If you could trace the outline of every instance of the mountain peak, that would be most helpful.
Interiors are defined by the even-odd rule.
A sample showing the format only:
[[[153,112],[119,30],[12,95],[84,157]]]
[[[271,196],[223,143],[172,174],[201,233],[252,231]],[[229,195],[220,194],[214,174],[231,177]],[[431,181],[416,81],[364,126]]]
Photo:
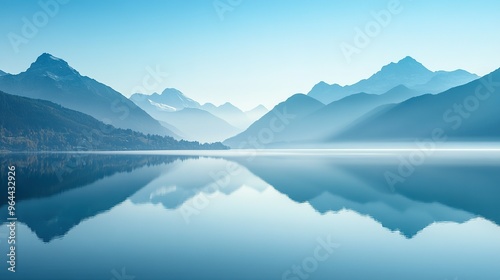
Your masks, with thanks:
[[[184,96],[184,94],[180,91],[174,88],[167,88],[159,95],[173,95]]]
[[[322,90],[327,90],[331,88],[341,88],[343,87],[337,84],[329,84],[324,81],[321,81],[315,85],[313,89]]]
[[[225,103],[219,106],[220,108],[233,109],[237,108],[237,107],[233,105],[233,104],[229,102],[225,102]]]
[[[180,91],[174,88],[167,88],[159,95],[154,97],[154,101],[163,103],[170,106],[180,110],[187,107],[190,108],[199,108],[200,104],[192,99],[186,96]]]
[[[391,71],[393,70],[398,71],[406,71],[410,72],[415,73],[415,71],[426,72],[432,72],[429,70],[419,62],[413,58],[409,56],[406,56],[406,57],[400,60],[396,63],[391,63],[383,67],[382,70]]]
[[[416,63],[420,64],[419,62],[412,57],[410,56],[406,56],[406,57],[402,59],[397,63],[412,64]]]
[[[283,104],[293,104],[312,103],[318,103],[322,105],[321,102],[311,97],[301,93],[297,93],[288,98],[285,102],[280,103]]]
[[[61,59],[54,56],[49,53],[42,53],[38,58],[37,60],[48,60],[59,61],[63,61],[63,62],[65,61]]]
[[[43,72],[52,74],[57,76],[80,75],[76,70],[69,66],[67,62],[48,53],[44,53],[39,56],[35,62],[31,64],[31,65],[27,71],[32,72]]]
[[[254,108],[251,110],[249,111],[262,110],[268,111],[268,110],[264,105],[260,104],[258,105]]]
[[[412,87],[417,85],[424,84],[430,80],[435,74],[420,63],[411,57],[408,56],[395,63],[391,62],[390,64],[383,66],[381,70],[373,75],[368,80],[363,80],[353,86],[358,92],[366,89],[370,89],[369,93],[381,94],[389,90],[397,85],[402,84],[408,87]]]

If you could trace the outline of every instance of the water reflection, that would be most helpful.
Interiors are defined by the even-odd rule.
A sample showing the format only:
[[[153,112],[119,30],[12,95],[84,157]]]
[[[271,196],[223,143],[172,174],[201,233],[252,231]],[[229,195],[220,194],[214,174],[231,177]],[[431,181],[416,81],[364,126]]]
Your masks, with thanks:
[[[417,167],[414,172],[401,183],[394,186],[389,185],[384,175],[388,171],[395,173],[400,163],[399,156],[318,158],[314,157],[304,158],[276,157],[257,157],[251,160],[245,159],[235,159],[241,164],[278,190],[298,202],[308,202],[320,212],[335,211],[346,208],[373,217],[391,230],[400,229],[406,236],[411,237],[431,223],[439,221],[448,221],[463,222],[475,216],[481,216],[500,225],[500,211],[498,211],[498,202],[500,198],[500,161],[472,162],[467,158],[461,160],[441,158],[429,159],[427,164]]]
[[[18,154],[2,160],[2,165],[6,166],[13,163],[16,167],[16,204],[18,205],[16,213],[19,221],[26,224],[41,239],[45,242],[64,235],[72,228],[85,219],[92,217],[108,210],[125,200],[146,184],[163,172],[159,164],[166,164],[179,160],[184,160],[186,157],[162,156],[133,156],[123,155],[119,156],[101,155],[61,154],[34,154],[22,155]],[[5,222],[7,211],[7,198],[3,195],[0,204],[0,216]],[[1,178],[5,178],[6,174],[1,174]],[[4,173],[7,169],[1,169]]]
[[[444,279],[460,275],[460,279],[496,279],[500,274],[494,262],[500,255],[499,198],[500,162],[430,160],[394,188],[389,187],[383,175],[388,170],[394,170],[399,163],[397,157],[359,156],[315,157],[268,156],[256,158],[135,155],[18,155],[1,160],[4,166],[14,163],[18,166],[18,181],[17,212],[19,223],[20,254],[24,254],[24,269],[13,279],[111,279],[110,271],[124,267],[138,279],[282,279],[282,273],[314,252],[317,237],[332,236],[341,246],[326,263],[311,274],[309,279],[394,279]],[[3,199],[0,208],[0,217],[5,221],[6,205]],[[187,221],[184,213],[187,208],[196,211]],[[35,256],[47,255],[55,259],[53,263]],[[382,269],[392,261],[395,267]],[[441,269],[430,270],[438,263]],[[472,256],[473,262],[463,260]]]
[[[264,190],[268,185],[257,177],[252,175],[246,168],[220,158],[194,158],[183,161],[177,161],[164,166],[162,175],[152,181],[130,198],[133,203],[139,204],[146,203],[161,204],[167,209],[175,209],[181,207],[186,201],[202,192],[208,196],[212,196],[218,192],[226,195],[232,193],[244,185],[260,190]],[[235,165],[235,172],[230,175],[227,171],[227,167],[231,165]]]
[[[43,154],[39,155],[17,155],[8,159],[18,165],[18,190],[16,199],[19,205],[18,219],[29,226],[43,241],[47,242],[66,233],[83,220],[108,210],[129,198],[135,204],[149,203],[162,205],[167,209],[177,209],[192,198],[203,192],[208,197],[216,191],[228,195],[245,185],[261,191],[269,185],[298,203],[308,203],[321,213],[348,209],[372,217],[389,229],[399,231],[407,237],[411,237],[430,224],[441,221],[464,222],[476,216],[481,216],[495,223],[500,224],[500,212],[497,207],[500,195],[498,166],[490,163],[483,165],[475,163],[429,164],[420,167],[402,183],[391,189],[383,175],[388,170],[394,169],[397,162],[391,158],[353,157],[320,158],[316,157],[279,157],[233,158],[227,159],[178,156],[124,155],[90,155]],[[1,215],[5,217],[6,199],[3,195],[0,207]],[[3,166],[8,164],[4,159]]]

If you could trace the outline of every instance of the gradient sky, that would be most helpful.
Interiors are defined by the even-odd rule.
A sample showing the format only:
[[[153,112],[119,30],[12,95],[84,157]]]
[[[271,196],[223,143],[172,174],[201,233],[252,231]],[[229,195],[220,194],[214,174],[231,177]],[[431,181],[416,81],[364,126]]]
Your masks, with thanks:
[[[18,73],[25,70],[41,53],[48,52],[63,59],[80,72],[112,87],[129,97],[148,74],[148,69],[158,68],[169,75],[145,92],[161,91],[167,87],[174,87],[201,103],[212,102],[218,105],[228,101],[244,109],[250,109],[258,104],[271,107],[295,93],[306,93],[319,81],[346,85],[368,77],[386,64],[410,55],[432,70],[452,70],[461,68],[482,76],[500,67],[500,36],[496,33],[500,23],[500,0],[461,1],[399,0],[402,10],[365,46],[348,62],[339,47],[343,42],[354,45],[355,28],[364,29],[373,19],[372,13],[387,9],[390,0],[348,1],[320,0],[220,0],[221,3],[236,3],[232,10],[225,12],[221,18],[214,7],[215,0],[124,1],[120,0],[70,0],[61,6],[54,16],[49,15],[47,23],[15,51],[9,39],[9,34],[22,35],[23,17],[33,22],[33,17],[43,11],[38,1],[0,0],[0,69],[10,73]],[[56,0],[40,0],[45,3]]]

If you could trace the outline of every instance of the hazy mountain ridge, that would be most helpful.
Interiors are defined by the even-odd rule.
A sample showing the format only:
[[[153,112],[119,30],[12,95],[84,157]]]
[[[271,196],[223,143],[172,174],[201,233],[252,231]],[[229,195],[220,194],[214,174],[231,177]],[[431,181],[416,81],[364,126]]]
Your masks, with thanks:
[[[411,57],[407,57],[397,63],[392,63],[383,67],[381,71],[377,72],[368,79],[359,82],[352,86],[344,87],[337,85],[328,85],[323,82],[315,86],[317,92],[327,93],[329,89],[342,90],[348,95],[301,117],[297,117],[292,120],[281,130],[274,133],[272,139],[264,143],[260,143],[260,147],[280,147],[284,148],[307,147],[325,143],[334,143],[338,134],[347,135],[345,131],[352,127],[357,126],[361,123],[369,123],[371,119],[376,118],[381,114],[390,110],[395,106],[386,106],[390,104],[397,104],[421,96],[423,90],[437,91],[444,88],[451,91],[462,86],[460,85],[455,87],[455,83],[477,77],[463,70],[458,70],[449,72],[443,71],[432,72]],[[223,142],[235,148],[237,144],[235,140],[242,142],[244,138],[255,138],[264,130],[269,127],[268,120],[260,122],[256,121],[248,130]],[[411,117],[415,120],[434,125],[427,112],[428,108],[418,108]],[[394,128],[388,125],[383,128],[365,127],[359,130],[374,131],[380,129],[381,138],[385,135],[389,136]],[[397,128],[401,130],[408,130],[413,131],[421,129],[419,125],[411,123]],[[467,128],[471,130],[486,126],[492,116],[483,116],[483,123],[475,123],[476,128]],[[363,88],[368,88],[377,93],[358,92],[351,94],[346,92],[353,90],[359,90]],[[378,92],[392,84],[398,84],[382,94]],[[406,119],[403,115],[394,118],[402,122]],[[361,133],[356,141],[363,141]],[[488,138],[486,131],[481,137]],[[429,109],[436,105],[428,104]],[[408,105],[407,111],[413,106]],[[389,123],[387,121],[379,126]]]
[[[161,94],[155,93],[150,95],[138,93],[132,95],[129,100],[131,100],[147,112],[156,111],[171,112],[179,111],[185,108],[191,108],[204,110],[230,124],[230,125],[240,129],[245,129],[256,120],[264,115],[268,111],[264,106],[260,105],[253,109],[247,112],[243,111],[229,102],[227,102],[219,106],[217,106],[211,103],[206,103],[202,105],[198,102],[188,97],[178,90],[171,88],[166,88]],[[162,118],[162,121],[169,121]],[[155,110],[151,108],[156,106]]]
[[[381,94],[399,85],[403,85],[411,89],[419,91],[421,94],[428,93],[438,93],[455,86],[462,85],[478,78],[479,77],[464,70],[458,70],[449,72],[445,71],[439,71],[433,72],[414,59],[408,56],[396,63],[391,63],[385,66],[379,71],[368,78],[360,81],[352,85],[342,86],[335,84],[330,85],[324,82],[321,82],[315,85],[308,94],[326,104],[339,100],[349,95],[361,92],[376,94]]]
[[[497,141],[500,137],[500,116],[497,111],[500,106],[500,78],[500,68],[482,78],[461,86],[456,87],[435,95],[425,95],[413,98],[374,114],[370,117],[356,123],[337,136],[333,136],[329,141],[362,141],[366,140],[407,141],[413,141],[420,138],[431,138],[437,129],[446,140],[472,141]]]
[[[288,127],[287,134],[283,136],[287,138],[289,142],[300,141],[317,141],[337,133],[352,122],[366,113],[381,105],[391,103],[397,103],[418,95],[418,93],[404,86],[400,85],[381,95],[362,93],[354,94],[337,101],[331,103],[314,113],[294,123]]]
[[[165,127],[174,126],[179,132],[177,133],[185,139],[206,142],[214,142],[221,141],[239,132],[239,130],[224,120],[202,109],[199,103],[187,97],[181,92],[175,89],[166,89],[160,94],[155,93],[151,95],[139,94],[132,95],[130,99],[154,118],[165,124]]]
[[[185,108],[179,111],[168,113],[162,113],[154,115],[159,119],[164,120],[181,130],[185,138],[185,139],[206,142],[214,142],[221,141],[238,132],[239,130],[223,120],[201,109],[191,108]]]
[[[259,105],[254,108],[248,111],[245,111],[245,113],[252,121],[253,122],[259,119],[267,113],[270,111],[263,105]]]
[[[428,132],[431,127],[460,123],[462,133],[451,130],[452,137],[470,139],[476,136],[485,139],[500,137],[492,127],[498,122],[491,106],[497,102],[495,98],[490,98],[485,106],[481,105],[473,120],[474,126],[469,125],[461,126],[469,117],[462,117],[462,121],[450,112],[447,121],[438,120],[437,108],[444,110],[443,104],[460,104],[460,98],[464,99],[474,90],[458,84],[478,76],[463,70],[433,72],[411,57],[407,57],[396,63],[390,63],[369,78],[349,86],[329,85],[321,81],[306,95],[298,94],[292,96],[269,111],[261,105],[249,111],[245,112],[228,102],[218,106],[208,103],[202,105],[175,88],[167,88],[160,94],[134,94],[128,99],[111,88],[88,77],[81,75],[64,60],[44,53],[24,72],[14,75],[0,71],[0,90],[6,89],[18,95],[38,99],[48,100],[66,107],[89,115],[119,128],[127,128],[147,134],[169,135],[193,141],[210,142],[224,141],[235,148],[251,138],[260,139],[261,147],[293,147],[297,144],[331,143],[337,139],[351,139],[362,140],[366,134],[367,139],[387,138],[408,139]],[[262,141],[264,130],[270,129],[272,120],[287,111],[292,118],[273,132],[270,139]],[[422,92],[436,92],[439,97],[421,96]],[[325,96],[339,98],[325,105]],[[25,145],[34,146],[27,141]]]
[[[166,88],[161,94],[155,93],[150,95],[138,93],[133,94],[129,99],[135,102],[136,101],[142,103],[146,101],[155,106],[160,110],[171,112],[177,111],[181,110],[185,108],[199,108],[201,107],[199,103],[186,96],[180,91],[176,89],[172,88]]]
[[[231,125],[240,129],[245,129],[253,122],[247,115],[247,114],[232,104],[227,102],[219,106],[216,106],[210,103],[204,104],[201,108],[206,111],[207,111],[216,116],[226,121],[231,124]]]
[[[409,89],[402,84],[381,95],[362,93],[354,94],[337,101],[333,102],[328,105],[319,105],[313,110],[306,114],[303,113],[293,119],[281,130],[273,134],[273,139],[267,143],[262,144],[262,146],[280,146],[287,147],[297,144],[312,143],[319,142],[341,131],[353,121],[372,110],[381,105],[400,102],[412,97],[420,95],[416,91]],[[259,132],[269,127],[269,121],[257,121],[251,126],[252,130],[249,129],[241,134],[244,138],[257,137]],[[234,138],[223,142],[235,148]],[[282,106],[289,106],[290,102],[286,101]]]
[[[223,143],[233,148],[251,148],[248,143],[249,139],[256,139],[260,142],[259,146],[264,146],[272,142],[279,141],[283,130],[291,123],[308,115],[324,107],[325,105],[313,98],[303,94],[295,94],[283,102],[277,105],[270,111],[261,118],[252,124],[248,129],[241,133],[224,141]],[[274,130],[271,139],[263,141],[259,140],[259,138],[264,138],[261,133],[265,130],[270,130],[274,128]],[[283,115],[289,115],[289,119],[283,119]]]

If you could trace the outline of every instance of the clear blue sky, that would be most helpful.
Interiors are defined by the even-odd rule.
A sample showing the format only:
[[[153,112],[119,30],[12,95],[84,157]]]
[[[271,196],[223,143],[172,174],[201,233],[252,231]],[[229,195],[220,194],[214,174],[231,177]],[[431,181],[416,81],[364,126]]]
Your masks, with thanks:
[[[175,87],[198,101],[219,104],[229,101],[246,110],[260,103],[270,107],[297,92],[307,93],[313,85],[322,80],[330,83],[351,84],[376,72],[383,65],[410,55],[432,70],[451,70],[460,68],[482,75],[500,67],[500,37],[496,34],[500,23],[500,0],[460,1],[400,0],[402,12],[392,15],[391,21],[348,61],[339,47],[344,42],[354,46],[355,27],[363,29],[374,19],[372,13],[388,8],[388,0],[345,1],[325,0],[220,0],[221,3],[237,3],[220,18],[212,0],[125,1],[121,0],[69,0],[67,4],[60,4],[58,13],[47,16],[48,20],[26,43],[20,44],[16,53],[8,36],[13,33],[22,36],[23,17],[32,22],[34,14],[43,24],[42,8],[37,1],[0,0],[0,69],[12,73],[24,71],[41,53],[47,52],[64,59],[81,73],[109,85],[129,97],[134,88],[141,85],[149,67],[169,74],[153,89],[159,91],[166,87]],[[56,0],[40,0],[47,3]]]

